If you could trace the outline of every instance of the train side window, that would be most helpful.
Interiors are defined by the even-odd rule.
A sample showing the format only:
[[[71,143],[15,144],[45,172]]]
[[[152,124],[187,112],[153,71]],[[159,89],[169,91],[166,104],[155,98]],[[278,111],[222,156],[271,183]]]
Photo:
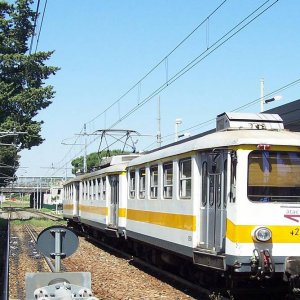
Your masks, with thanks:
[[[96,179],[93,179],[93,200],[96,200]]]
[[[97,199],[100,200],[101,198],[101,179],[99,178],[97,178]]]
[[[145,176],[146,178],[145,173],[145,168],[143,168],[139,170],[139,197],[140,199],[144,199],[145,197]]]
[[[93,199],[92,198],[93,190],[93,184],[92,180],[89,180],[89,200]]]
[[[103,177],[102,180],[102,199],[105,200],[106,200],[106,177]]]
[[[88,200],[88,183],[89,182],[85,181],[85,200]]]
[[[180,198],[190,198],[191,196],[191,186],[192,182],[191,177],[191,158],[187,158],[179,161],[179,174],[180,188],[179,192]]]
[[[150,167],[150,198],[155,199],[157,199],[158,195],[158,166],[156,165]]]
[[[85,182],[84,181],[80,183],[81,185],[81,200],[85,200]]]
[[[171,162],[167,163],[166,162],[163,166],[163,184],[164,198],[172,198],[173,192],[173,163]]]
[[[80,198],[79,196],[80,201],[82,201],[84,196],[84,184],[85,183],[81,182],[80,181],[79,188]]]
[[[207,202],[207,187],[208,181],[207,183],[208,177],[208,166],[206,160],[202,165],[202,206],[206,206]]]
[[[129,197],[131,198],[135,198],[135,170],[131,170],[129,174]]]

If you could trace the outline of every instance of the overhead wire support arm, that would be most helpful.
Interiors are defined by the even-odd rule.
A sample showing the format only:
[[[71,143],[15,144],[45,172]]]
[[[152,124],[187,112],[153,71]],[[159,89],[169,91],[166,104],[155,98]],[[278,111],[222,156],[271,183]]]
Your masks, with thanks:
[[[101,163],[102,158],[103,160],[104,155],[103,155],[106,150],[106,156],[111,156],[110,148],[114,145],[119,142],[123,143],[122,152],[123,154],[125,151],[125,147],[127,146],[131,148],[134,154],[136,150],[135,143],[132,138],[134,136],[140,136],[142,135],[138,132],[133,130],[119,129],[98,129],[100,130],[96,130],[94,134],[101,136],[99,145],[98,150],[99,166]],[[113,140],[109,145],[107,138],[108,137],[109,137],[113,139]],[[107,146],[101,149],[101,147],[104,140]],[[128,142],[129,138],[133,144],[129,144]]]
[[[29,132],[18,132],[14,130],[12,131],[6,131],[0,132],[0,139],[2,138],[13,137],[17,137],[17,136],[22,134],[26,134]],[[0,146],[12,146],[16,147],[16,144],[12,142],[10,143],[1,143],[0,141]]]

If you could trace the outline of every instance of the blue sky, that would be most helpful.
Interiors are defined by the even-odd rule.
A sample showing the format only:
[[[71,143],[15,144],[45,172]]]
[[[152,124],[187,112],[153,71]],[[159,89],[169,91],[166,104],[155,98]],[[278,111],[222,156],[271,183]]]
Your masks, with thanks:
[[[61,67],[60,71],[45,83],[55,86],[56,94],[52,104],[38,115],[37,120],[44,120],[42,134],[45,139],[43,145],[21,152],[21,168],[18,172],[18,176],[63,176],[68,163],[82,151],[82,146],[67,146],[60,143],[66,139],[70,143],[74,142],[76,136],[87,122],[87,133],[108,127],[134,107],[186,65],[205,50],[265,1],[257,0],[229,0],[180,47],[137,87],[104,115],[100,114],[136,83],[223,2],[218,0],[138,0],[90,0],[86,1],[72,0],[48,0],[47,8],[37,50],[56,50],[48,64]],[[195,134],[214,127],[214,122],[207,127],[199,126],[190,131],[189,128],[215,118],[219,114],[225,111],[231,111],[260,97],[260,79],[265,78],[265,95],[300,78],[300,39],[299,35],[300,21],[298,14],[300,10],[300,2],[296,0],[279,0],[273,6],[177,80],[159,93],[161,101],[161,123],[163,142],[173,142],[175,118],[182,118],[183,122],[180,126],[181,131]],[[142,150],[155,143],[157,128],[157,104],[158,94],[113,128],[132,129],[149,136],[140,138],[136,148]],[[267,109],[299,99],[299,84],[280,92],[284,99],[265,105]],[[88,153],[98,150],[99,140],[92,144],[93,137],[88,137]],[[259,101],[243,111],[259,112]],[[77,143],[82,144],[84,139],[78,138]]]

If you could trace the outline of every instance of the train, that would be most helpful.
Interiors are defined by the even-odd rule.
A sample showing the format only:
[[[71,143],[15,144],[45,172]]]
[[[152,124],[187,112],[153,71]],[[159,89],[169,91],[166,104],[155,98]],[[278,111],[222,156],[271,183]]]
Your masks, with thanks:
[[[175,268],[184,276],[192,278],[197,282],[212,286],[217,282],[231,287],[246,284],[277,286],[278,283],[298,295],[300,290],[300,133],[286,130],[280,116],[276,114],[227,112],[216,116],[216,130],[194,136],[148,152],[120,155],[104,159],[99,170],[77,176],[64,184],[63,214],[69,225],[81,229],[98,238],[108,238],[125,243],[135,254],[144,258],[154,264]]]

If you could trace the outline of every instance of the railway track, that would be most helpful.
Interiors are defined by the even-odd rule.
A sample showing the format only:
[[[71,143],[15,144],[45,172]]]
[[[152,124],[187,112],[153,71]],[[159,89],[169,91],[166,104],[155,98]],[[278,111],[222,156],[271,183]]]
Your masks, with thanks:
[[[86,236],[86,239],[96,245],[102,248],[103,250],[108,251],[113,254],[124,258],[131,264],[148,273],[153,274],[157,278],[172,285],[175,288],[182,291],[194,299],[199,299],[204,300],[208,299],[215,300],[231,300],[230,296],[227,297],[223,295],[223,297],[219,291],[212,291],[191,282],[185,279],[174,273],[164,270],[153,265],[141,259],[115,247],[101,241],[91,236]]]
[[[14,219],[24,220],[20,225],[11,224],[10,241],[10,252],[9,261],[10,265],[9,272],[9,293],[10,299],[25,299],[25,294],[26,294],[24,282],[25,282],[25,275],[28,271],[29,273],[40,272],[53,272],[55,268],[51,260],[39,253],[36,246],[36,242],[39,231],[31,225],[24,221],[28,218],[27,213],[24,218],[23,211],[13,210]]]
[[[31,237],[34,242],[33,246],[36,248],[37,238],[38,238],[38,234],[33,226],[28,224],[24,224],[24,228],[25,228],[27,232]],[[51,272],[55,272],[55,267],[52,261],[47,257],[43,255],[37,251],[37,256],[41,256],[45,261],[49,268],[50,273]]]
[[[261,300],[296,300],[300,299],[293,296],[283,295],[280,287],[273,286],[273,287],[259,289],[259,288],[254,289],[250,287],[248,288],[233,288],[227,291],[219,289],[208,289],[183,278],[180,275],[164,270],[153,265],[120,249],[99,240],[92,236],[86,235],[86,240],[106,251],[111,254],[126,259],[129,264],[136,266],[140,269],[164,282],[168,282],[174,288],[182,291],[192,299],[199,299],[204,300],[208,299],[213,300],[250,300],[254,299]]]
[[[92,272],[92,289],[96,297],[98,297],[103,300],[126,299],[176,299],[180,300],[193,299],[198,299],[186,295],[186,293],[180,292],[167,284],[153,277],[146,272],[138,269],[134,264],[132,260],[126,260],[115,257],[100,249],[81,237],[79,253],[67,258],[63,261],[65,271],[72,272]],[[10,299],[25,299],[25,293],[24,280],[26,272],[49,272],[49,267],[40,254],[36,251],[35,242],[38,231],[24,221],[19,225],[12,224],[11,262],[10,277]],[[22,220],[22,215],[19,213],[18,218]],[[97,273],[102,271],[101,276]],[[120,293],[125,296],[120,297]]]
[[[44,217],[53,221],[57,221],[58,222],[63,221],[63,218],[59,216],[56,216],[52,214],[40,211],[32,210],[29,211],[36,215],[42,217]]]

